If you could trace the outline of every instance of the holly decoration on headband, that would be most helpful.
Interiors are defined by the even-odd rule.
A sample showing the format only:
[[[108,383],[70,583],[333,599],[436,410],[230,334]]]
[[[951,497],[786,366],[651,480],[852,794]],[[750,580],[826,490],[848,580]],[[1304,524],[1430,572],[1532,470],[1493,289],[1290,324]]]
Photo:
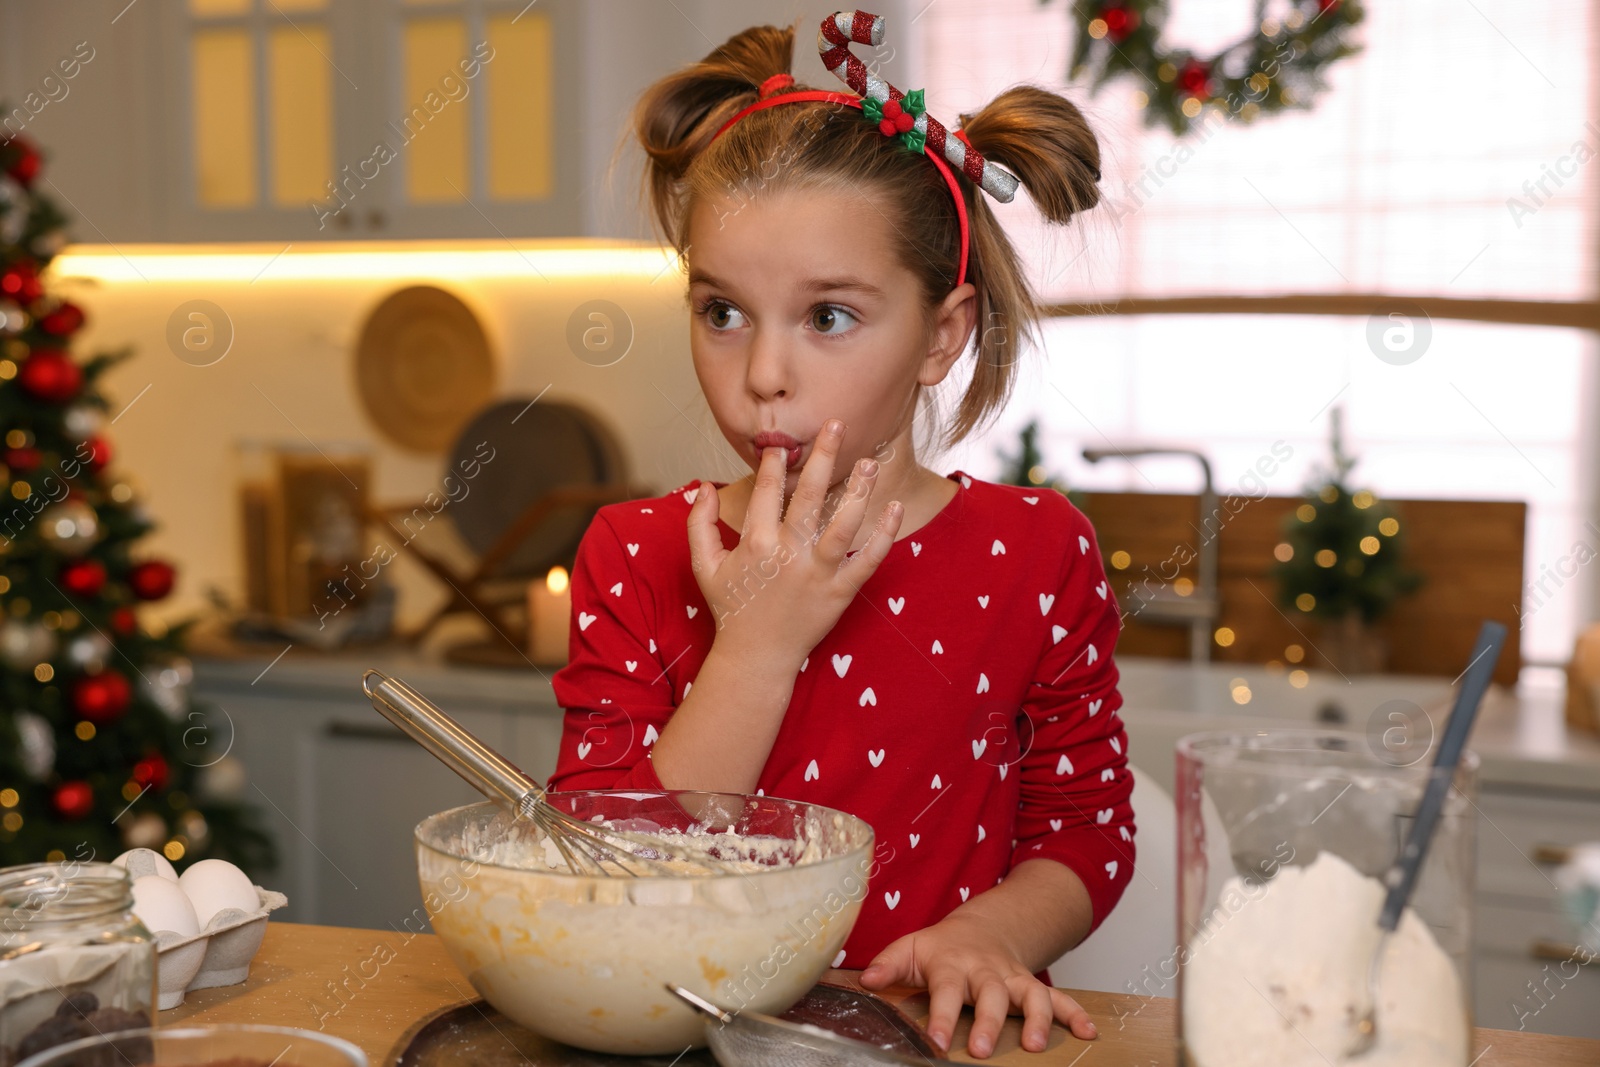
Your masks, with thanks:
[[[905,147],[914,152],[923,152],[926,139],[926,133],[913,127],[917,120],[926,110],[924,103],[924,90],[918,89],[905,94],[899,99],[888,99],[881,102],[871,97],[863,97],[862,110],[865,117],[875,125],[884,136],[897,137]]]

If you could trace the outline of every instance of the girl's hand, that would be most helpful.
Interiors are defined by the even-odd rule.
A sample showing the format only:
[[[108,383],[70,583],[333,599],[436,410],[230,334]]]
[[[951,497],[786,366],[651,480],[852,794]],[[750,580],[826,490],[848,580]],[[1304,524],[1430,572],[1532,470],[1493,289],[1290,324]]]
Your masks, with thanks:
[[[877,472],[876,460],[860,459],[848,480],[843,499],[824,526],[824,504],[845,427],[836,419],[825,424],[802,471],[789,507],[784,511],[785,449],[764,448],[739,544],[733,550],[724,549],[717,525],[719,498],[714,486],[702,481],[687,522],[692,564],[698,585],[717,620],[717,639],[763,657],[779,656],[782,663],[797,670],[805,656],[828,633],[863,584],[887,556],[905,510],[897,501],[885,506],[865,546],[846,562],[844,557],[859,530]]]
[[[962,916],[958,910],[937,924],[899,938],[877,955],[860,977],[863,987],[876,990],[895,984],[926,987],[930,995],[929,1036],[947,1051],[964,1003],[974,1005],[974,1019],[968,1041],[968,1053],[981,1058],[990,1055],[1008,1014],[1023,1014],[1022,1048],[1036,1052],[1045,1051],[1052,1020],[1058,1020],[1077,1037],[1088,1041],[1098,1033],[1086,1010],[1064,992],[1042,984],[980,918]]]

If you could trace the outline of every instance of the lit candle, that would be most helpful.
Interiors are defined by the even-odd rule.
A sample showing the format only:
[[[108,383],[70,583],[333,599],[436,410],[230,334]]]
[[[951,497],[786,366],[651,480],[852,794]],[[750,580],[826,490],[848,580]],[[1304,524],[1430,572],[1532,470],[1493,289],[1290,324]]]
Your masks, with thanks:
[[[528,607],[529,653],[534,663],[559,665],[568,662],[571,597],[568,573],[564,567],[554,566],[543,580],[531,582],[528,587]]]

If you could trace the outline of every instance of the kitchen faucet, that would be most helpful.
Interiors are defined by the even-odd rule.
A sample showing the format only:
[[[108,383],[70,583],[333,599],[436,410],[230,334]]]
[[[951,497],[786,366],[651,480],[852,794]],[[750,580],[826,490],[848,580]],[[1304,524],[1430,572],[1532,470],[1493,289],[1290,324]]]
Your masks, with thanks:
[[[1096,463],[1108,458],[1118,458],[1130,462],[1136,457],[1158,455],[1182,455],[1192,457],[1199,463],[1203,477],[1200,505],[1198,564],[1199,579],[1192,595],[1180,595],[1164,582],[1146,595],[1134,593],[1140,604],[1128,613],[1147,622],[1185,624],[1190,627],[1190,654],[1192,663],[1204,663],[1210,660],[1211,629],[1220,612],[1217,572],[1218,551],[1217,540],[1221,525],[1211,466],[1206,456],[1197,450],[1173,447],[1113,446],[1105,448],[1085,448],[1081,454],[1087,462]]]

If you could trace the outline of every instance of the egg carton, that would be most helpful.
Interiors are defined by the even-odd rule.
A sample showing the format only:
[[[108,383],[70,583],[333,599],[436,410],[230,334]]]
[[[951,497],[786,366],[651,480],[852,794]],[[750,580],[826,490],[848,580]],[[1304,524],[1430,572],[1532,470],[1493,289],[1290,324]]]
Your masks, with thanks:
[[[198,934],[187,936],[171,931],[154,931],[158,955],[158,1010],[166,1010],[181,1005],[188,991],[240,983],[247,980],[250,962],[264,940],[269,912],[287,904],[287,897],[282,893],[254,886],[259,902],[257,909],[248,912],[238,908],[225,908],[215,914]],[[158,873],[153,861],[134,853],[127,861],[131,878]]]

